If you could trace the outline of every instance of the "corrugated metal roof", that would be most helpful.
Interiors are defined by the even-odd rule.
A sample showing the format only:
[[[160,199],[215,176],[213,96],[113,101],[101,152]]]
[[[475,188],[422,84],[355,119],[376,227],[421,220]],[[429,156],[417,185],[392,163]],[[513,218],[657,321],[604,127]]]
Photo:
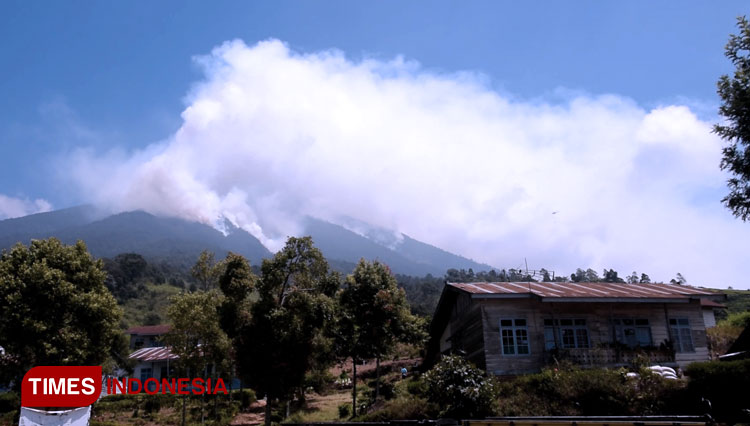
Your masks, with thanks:
[[[150,347],[148,348],[143,348],[136,351],[129,355],[129,359],[135,359],[139,361],[149,362],[150,361],[156,361],[173,360],[178,358],[178,356],[172,353],[168,347]]]
[[[590,283],[560,282],[476,282],[474,283],[448,283],[448,285],[469,293],[479,295],[513,295],[530,294],[545,298],[599,298],[658,299],[692,298],[698,296],[722,296],[719,294],[708,290],[683,285],[661,284]]]
[[[708,299],[702,298],[701,297],[700,303],[702,307],[717,308],[727,308],[727,306],[723,304],[718,303]]]
[[[162,325],[141,326],[137,326],[129,328],[126,332],[126,334],[145,335],[161,335],[165,334],[170,330],[171,326],[167,324],[160,324]]]

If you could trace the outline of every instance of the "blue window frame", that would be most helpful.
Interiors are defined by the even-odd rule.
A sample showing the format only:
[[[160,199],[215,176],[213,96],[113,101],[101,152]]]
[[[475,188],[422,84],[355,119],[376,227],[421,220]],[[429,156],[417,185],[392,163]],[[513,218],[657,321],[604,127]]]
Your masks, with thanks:
[[[676,352],[694,352],[694,348],[692,338],[692,333],[688,318],[670,318],[669,320],[670,332],[674,347]]]
[[[502,354],[507,356],[520,355],[530,355],[530,348],[528,336],[528,332],[526,319],[500,319],[500,334]]]

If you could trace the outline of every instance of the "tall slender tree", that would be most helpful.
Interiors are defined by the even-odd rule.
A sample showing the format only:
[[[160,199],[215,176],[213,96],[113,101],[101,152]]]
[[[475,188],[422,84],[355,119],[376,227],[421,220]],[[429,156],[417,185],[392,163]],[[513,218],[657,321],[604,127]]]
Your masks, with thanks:
[[[311,237],[298,238],[290,237],[283,249],[272,258],[264,260],[261,268],[262,274],[257,286],[258,300],[252,304],[249,321],[238,329],[235,345],[237,362],[241,374],[255,390],[267,396],[265,423],[271,425],[271,403],[277,399],[289,399],[293,393],[303,382],[306,373],[314,362],[314,351],[321,348],[318,341],[324,335],[334,316],[333,297],[339,286],[337,275],[329,273],[328,265],[320,251],[314,247]]]
[[[200,254],[195,264],[191,269],[191,274],[198,282],[201,289],[207,291],[216,288],[224,266],[224,262],[216,262],[214,253],[206,250],[203,250]]]
[[[336,331],[339,354],[352,359],[353,367],[353,382],[352,401],[353,415],[356,415],[357,378],[356,367],[359,361],[375,358],[377,363],[385,355],[392,351],[397,342],[418,342],[425,338],[421,320],[411,314],[404,291],[398,288],[396,280],[387,266],[377,261],[369,262],[361,259],[352,274],[347,278],[345,286],[338,294],[339,313]]]
[[[213,378],[215,383],[216,378],[226,374],[230,367],[230,342],[226,334],[220,327],[219,315],[218,310],[222,303],[223,296],[216,290],[206,292],[200,291],[190,293],[184,292],[173,297],[167,311],[167,315],[171,323],[171,330],[164,336],[164,341],[179,358],[175,362],[183,374],[189,374],[193,377]],[[205,393],[201,400],[201,422],[205,421],[204,410]],[[183,401],[183,425],[185,422]]]

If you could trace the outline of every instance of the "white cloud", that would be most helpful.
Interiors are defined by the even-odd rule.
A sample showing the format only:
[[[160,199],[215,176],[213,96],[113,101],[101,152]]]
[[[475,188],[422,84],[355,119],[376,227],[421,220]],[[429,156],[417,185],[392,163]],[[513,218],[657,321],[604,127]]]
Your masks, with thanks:
[[[50,211],[52,207],[50,203],[43,199],[37,199],[33,200],[10,197],[2,194],[0,194],[0,220],[24,216],[32,214]]]
[[[718,169],[721,141],[710,132],[711,124],[698,118],[687,106],[669,105],[647,110],[629,99],[613,95],[595,96],[572,92],[565,102],[523,101],[493,92],[484,76],[469,73],[435,74],[405,60],[352,62],[335,50],[299,55],[275,39],[249,47],[239,41],[227,42],[199,60],[207,77],[188,94],[181,128],[166,140],[134,154],[77,152],[76,181],[92,201],[116,210],[140,209],[215,224],[223,214],[275,249],[287,235],[300,233],[299,217],[307,214],[334,221],[347,216],[399,231],[454,252],[502,267],[518,267],[526,257],[531,267],[545,267],[568,273],[577,267],[616,268],[623,276],[634,269],[668,281],[679,270],[694,284],[747,287],[740,279],[744,273],[750,226],[731,217],[719,203],[725,178]]]

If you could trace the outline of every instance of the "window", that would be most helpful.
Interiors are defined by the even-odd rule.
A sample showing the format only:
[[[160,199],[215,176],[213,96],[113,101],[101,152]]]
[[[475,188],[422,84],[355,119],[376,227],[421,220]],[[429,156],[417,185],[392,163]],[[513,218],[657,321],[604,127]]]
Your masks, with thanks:
[[[527,325],[525,319],[501,319],[500,322],[501,342],[503,355],[528,355],[530,352],[528,337]]]
[[[675,351],[680,352],[693,352],[694,350],[690,325],[688,318],[670,318],[669,323],[671,336],[674,346]]]
[[[626,345],[631,348],[653,346],[650,323],[648,319],[638,318],[636,319],[630,318],[613,319],[613,324],[615,336],[615,341]]]
[[[147,379],[153,377],[151,368],[141,368],[140,371],[140,378],[141,386],[144,386],[143,385]],[[139,386],[134,382],[129,382],[131,387],[131,391],[133,391]],[[154,389],[150,389],[148,390],[152,390]]]
[[[545,339],[545,349],[548,350],[554,349],[559,344],[561,348],[569,349],[572,348],[589,348],[590,346],[588,331],[585,319],[544,319],[545,331],[544,330]]]

